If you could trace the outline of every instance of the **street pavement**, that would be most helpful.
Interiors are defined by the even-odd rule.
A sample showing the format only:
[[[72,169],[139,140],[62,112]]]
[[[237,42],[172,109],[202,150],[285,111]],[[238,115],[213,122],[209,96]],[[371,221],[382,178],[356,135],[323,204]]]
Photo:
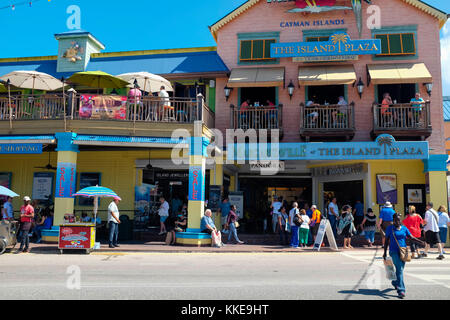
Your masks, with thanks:
[[[68,254],[60,255],[50,251],[27,254],[6,254],[0,257],[0,300],[20,299],[107,300],[149,299],[164,300],[315,300],[323,299],[340,300],[399,300],[385,277],[381,248],[371,250],[365,249],[336,252],[308,252],[256,253],[252,252],[228,253],[199,252],[183,253],[109,252],[98,252],[90,255],[78,254]],[[428,258],[407,263],[406,271],[407,299],[430,300],[446,300],[450,298],[450,257],[443,261],[436,260],[437,255],[430,253]]]

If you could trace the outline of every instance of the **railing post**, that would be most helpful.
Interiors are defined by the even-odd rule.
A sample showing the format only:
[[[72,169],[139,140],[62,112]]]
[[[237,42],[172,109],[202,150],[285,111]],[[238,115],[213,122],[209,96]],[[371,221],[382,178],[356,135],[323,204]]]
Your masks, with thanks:
[[[301,134],[305,126],[305,115],[304,106],[306,106],[302,103],[300,103],[300,134]]]
[[[374,130],[378,130],[379,129],[378,112],[378,105],[374,102],[372,106],[373,115],[374,123]]]
[[[276,128],[280,130],[282,129],[283,121],[283,104],[279,104],[278,109],[278,116],[277,114],[278,122],[278,128]]]
[[[351,126],[350,123],[348,129],[354,129],[356,128],[355,123],[355,102],[351,101],[353,102],[350,105],[350,110],[349,110],[351,113],[351,117],[349,117],[351,120]]]
[[[75,96],[77,92],[72,88],[68,90],[69,94],[69,100],[68,104],[70,107],[70,108],[69,112],[71,116],[71,120],[75,119],[74,118],[74,108],[75,108],[74,104],[75,100]]]
[[[204,98],[202,94],[200,92],[197,96],[197,120],[200,121],[204,122],[203,111]]]
[[[431,112],[430,108],[431,109],[430,107],[431,105],[430,101],[427,101],[426,104],[426,118],[427,116],[426,122],[427,128],[430,128],[432,126],[431,123],[430,110]]]
[[[232,103],[230,106],[230,128],[232,129],[236,129],[235,124],[235,114],[234,109],[235,107]]]

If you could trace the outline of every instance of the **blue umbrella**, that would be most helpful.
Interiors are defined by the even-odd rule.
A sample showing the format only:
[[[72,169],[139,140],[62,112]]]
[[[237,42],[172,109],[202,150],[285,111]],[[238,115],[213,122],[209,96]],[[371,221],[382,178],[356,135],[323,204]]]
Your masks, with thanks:
[[[94,186],[96,187],[91,187],[85,188],[72,195],[73,196],[80,196],[90,198],[94,198],[94,208],[95,220],[97,216],[98,206],[98,199],[101,198],[112,198],[116,199],[121,200],[121,199],[115,192],[110,189],[104,187]]]
[[[20,196],[7,188],[6,187],[0,186],[0,195],[3,196],[14,197],[18,197]]]

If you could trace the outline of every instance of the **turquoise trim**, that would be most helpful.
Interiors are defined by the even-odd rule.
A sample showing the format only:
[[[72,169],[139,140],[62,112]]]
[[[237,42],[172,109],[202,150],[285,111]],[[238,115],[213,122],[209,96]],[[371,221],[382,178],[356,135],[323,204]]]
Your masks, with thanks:
[[[428,160],[423,160],[424,164],[424,173],[431,172],[447,172],[447,162],[449,158],[449,156],[448,155],[444,155],[440,154],[442,155],[430,155]]]
[[[407,25],[403,26],[382,27],[381,29],[372,29],[372,38],[375,38],[375,35],[380,34],[385,34],[408,33],[414,33],[416,53],[415,55],[395,56],[388,56],[378,57],[375,55],[371,56],[373,61],[387,61],[392,60],[390,61],[403,60],[415,60],[419,59],[418,50],[418,25]]]
[[[201,229],[199,227],[198,229],[194,228],[187,228],[186,231],[188,233],[201,233]]]
[[[56,151],[61,152],[59,151],[79,152],[79,148],[78,145],[73,144],[73,141],[76,139],[77,135],[76,133],[70,133],[66,132],[64,133],[55,133],[55,136],[57,140],[57,147]]]
[[[238,64],[243,66],[248,65],[276,65],[280,64],[280,58],[273,61],[254,61],[240,62],[240,51],[241,47],[240,42],[243,40],[257,40],[276,39],[276,42],[280,42],[280,32],[257,32],[255,33],[238,33],[237,36],[238,40],[237,41],[237,60]]]
[[[42,230],[42,236],[53,237],[59,237],[59,226],[52,226],[52,228],[48,230]]]
[[[209,139],[208,139],[204,137],[191,137],[189,149],[189,155],[192,156],[200,156],[207,157],[207,148],[210,143]]]
[[[180,233],[176,233],[176,237],[180,239],[211,239],[211,235],[204,233],[197,233],[184,232]]]

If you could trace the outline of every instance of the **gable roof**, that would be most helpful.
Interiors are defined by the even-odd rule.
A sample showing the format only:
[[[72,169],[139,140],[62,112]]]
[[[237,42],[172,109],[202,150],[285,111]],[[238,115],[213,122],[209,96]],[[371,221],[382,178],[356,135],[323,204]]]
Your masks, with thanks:
[[[215,40],[217,41],[217,32],[223,27],[227,24],[235,19],[261,1],[267,1],[265,0],[248,0],[237,8],[213,24],[209,28]],[[448,15],[444,12],[420,0],[401,0],[413,6],[438,19],[440,24],[441,29],[448,20]],[[282,0],[283,2],[290,1],[296,1],[294,0]],[[276,0],[272,2],[277,2]]]

